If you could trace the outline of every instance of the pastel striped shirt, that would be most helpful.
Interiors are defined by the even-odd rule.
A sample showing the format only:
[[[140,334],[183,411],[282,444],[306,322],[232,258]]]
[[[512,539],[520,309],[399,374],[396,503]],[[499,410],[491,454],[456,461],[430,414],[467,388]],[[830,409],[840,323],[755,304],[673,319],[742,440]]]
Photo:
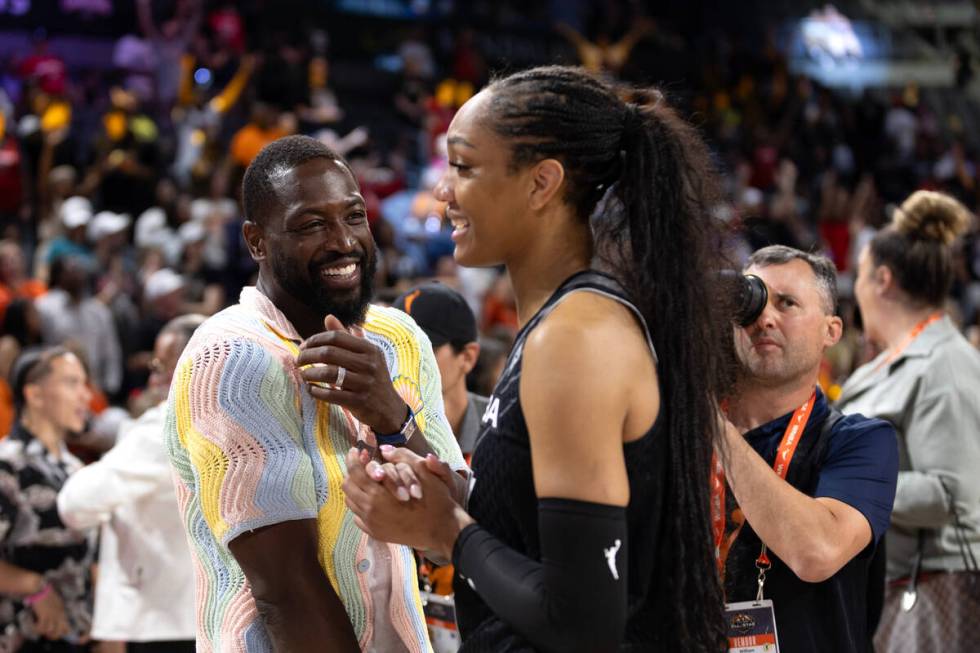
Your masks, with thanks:
[[[358,438],[368,437],[369,431],[345,409],[312,398],[295,362],[301,337],[280,311],[255,287],[242,290],[239,303],[213,316],[198,329],[182,355],[171,387],[167,417],[167,441],[175,476],[179,504],[194,560],[197,588],[197,642],[198,652],[272,652],[270,640],[257,611],[246,577],[227,547],[228,543],[243,532],[290,520],[316,518],[319,532],[319,560],[325,576],[343,602],[362,650],[368,653],[431,652],[420,600],[413,554],[409,548],[372,540],[355,525],[340,488],[346,473],[345,454]],[[457,469],[466,464],[444,415],[438,370],[429,340],[409,316],[395,309],[370,306],[359,334],[383,351],[395,389],[415,413],[418,426],[434,452]]]

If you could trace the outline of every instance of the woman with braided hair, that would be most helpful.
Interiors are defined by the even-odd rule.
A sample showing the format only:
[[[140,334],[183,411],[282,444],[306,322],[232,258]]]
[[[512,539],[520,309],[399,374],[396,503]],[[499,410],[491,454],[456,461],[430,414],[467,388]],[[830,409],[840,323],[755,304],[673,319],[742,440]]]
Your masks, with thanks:
[[[724,645],[721,595],[710,545],[708,475],[716,428],[714,405],[725,374],[719,346],[731,325],[710,293],[716,237],[710,211],[714,197],[705,146],[656,92],[622,91],[577,68],[543,66],[495,81],[460,109],[448,131],[450,166],[434,192],[448,205],[457,262],[467,266],[505,265],[514,287],[522,329],[482,420],[483,436],[473,458],[474,483],[466,509],[454,503],[445,485],[454,482],[448,469],[432,457],[422,460],[403,449],[382,448],[393,469],[410,472],[413,499],[399,502],[369,476],[366,457],[354,451],[348,457],[347,501],[364,529],[380,538],[409,544],[455,562],[455,600],[464,651],[719,651]]]

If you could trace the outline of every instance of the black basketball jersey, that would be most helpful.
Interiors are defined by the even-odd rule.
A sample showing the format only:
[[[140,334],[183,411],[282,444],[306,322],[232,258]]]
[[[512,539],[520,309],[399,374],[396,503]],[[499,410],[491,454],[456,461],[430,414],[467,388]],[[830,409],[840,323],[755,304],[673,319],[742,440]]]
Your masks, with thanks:
[[[483,416],[480,440],[472,460],[474,480],[468,510],[478,523],[509,546],[535,560],[540,560],[537,503],[533,481],[529,437],[519,397],[519,388],[524,344],[529,334],[565,297],[574,292],[594,292],[621,302],[633,312],[644,331],[655,361],[656,355],[643,318],[617,282],[606,275],[591,270],[576,274],[564,282],[518,334],[512,351]],[[667,482],[665,446],[657,433],[658,419],[651,430],[638,440],[623,445],[630,490],[630,502],[627,508],[628,548],[628,621],[623,650],[646,650],[641,644],[652,641],[652,629],[657,620],[650,595],[654,571],[655,550],[662,517],[663,484]],[[530,643],[494,614],[470,586],[457,575],[454,579],[457,619],[463,640],[462,651],[534,651]],[[583,595],[589,592],[589,587],[582,587]]]

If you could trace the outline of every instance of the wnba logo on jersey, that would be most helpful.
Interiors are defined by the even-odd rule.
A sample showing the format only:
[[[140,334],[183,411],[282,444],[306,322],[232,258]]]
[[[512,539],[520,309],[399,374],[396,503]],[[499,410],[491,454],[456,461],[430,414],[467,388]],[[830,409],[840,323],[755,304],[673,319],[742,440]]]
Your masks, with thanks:
[[[491,396],[481,421],[485,424],[490,423],[494,429],[498,427],[499,398]]]

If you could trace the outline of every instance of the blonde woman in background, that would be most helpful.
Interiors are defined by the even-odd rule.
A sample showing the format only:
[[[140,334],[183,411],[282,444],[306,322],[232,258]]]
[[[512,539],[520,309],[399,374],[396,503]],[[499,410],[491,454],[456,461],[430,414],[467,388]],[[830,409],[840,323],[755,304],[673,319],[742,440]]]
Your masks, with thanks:
[[[964,206],[947,195],[919,190],[908,198],[896,212],[892,223],[877,233],[861,251],[855,289],[867,336],[882,352],[855,372],[843,388],[837,406],[844,412],[882,418],[894,423],[899,437],[900,469],[891,526],[886,537],[887,583],[883,615],[875,641],[877,651],[975,650],[980,638],[980,575],[975,564],[980,552],[980,352],[970,346],[942,309],[954,277],[950,244],[970,227],[972,216]]]

